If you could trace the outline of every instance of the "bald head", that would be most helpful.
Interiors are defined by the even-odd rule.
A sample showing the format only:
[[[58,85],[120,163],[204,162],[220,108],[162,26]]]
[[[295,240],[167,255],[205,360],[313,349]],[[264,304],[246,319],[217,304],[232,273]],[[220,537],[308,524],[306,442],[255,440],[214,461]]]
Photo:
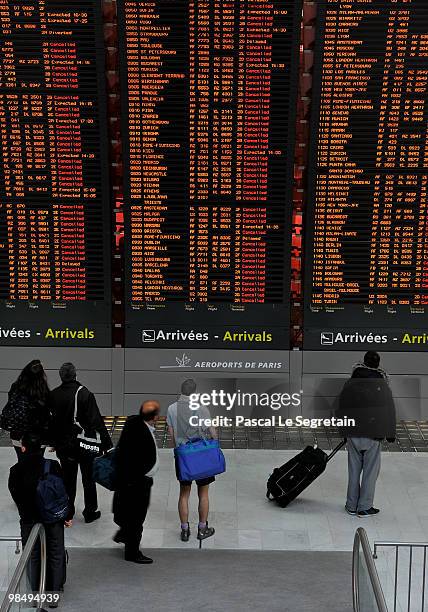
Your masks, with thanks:
[[[159,413],[160,409],[160,403],[156,400],[146,400],[141,406],[140,410],[141,414],[146,422],[155,421]]]

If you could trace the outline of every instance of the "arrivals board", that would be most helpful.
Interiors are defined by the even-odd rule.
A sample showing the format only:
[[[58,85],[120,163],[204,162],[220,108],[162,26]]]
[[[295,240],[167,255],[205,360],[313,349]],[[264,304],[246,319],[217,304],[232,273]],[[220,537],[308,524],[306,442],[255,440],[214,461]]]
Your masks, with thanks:
[[[309,167],[305,284],[305,324],[304,347],[310,349],[344,349],[367,348],[393,350],[428,350],[428,344],[428,112],[428,5],[426,0],[366,0],[322,1],[318,5],[317,36],[315,51],[311,133],[313,137]]]
[[[111,345],[109,262],[110,258],[109,223],[110,214],[107,151],[104,51],[101,6],[100,0],[0,0],[0,344],[105,346]]]
[[[289,348],[289,287],[291,207],[301,9],[301,0],[118,0],[118,19],[124,148],[124,187],[126,266],[126,346],[156,347],[212,346],[219,348]]]

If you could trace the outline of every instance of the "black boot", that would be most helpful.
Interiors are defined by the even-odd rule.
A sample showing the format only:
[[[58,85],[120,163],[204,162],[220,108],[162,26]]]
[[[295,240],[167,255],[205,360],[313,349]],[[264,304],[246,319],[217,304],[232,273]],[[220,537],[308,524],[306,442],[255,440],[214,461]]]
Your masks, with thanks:
[[[125,540],[121,529],[119,529],[113,537],[112,539],[115,543],[120,544],[125,544]]]
[[[125,559],[126,561],[135,563],[140,564],[152,564],[154,560],[150,558],[144,555],[143,555],[141,551],[133,552],[129,552],[125,551]]]
[[[99,511],[94,511],[96,512],[83,514],[85,523],[88,524],[92,523],[97,520],[101,517],[101,512]]]

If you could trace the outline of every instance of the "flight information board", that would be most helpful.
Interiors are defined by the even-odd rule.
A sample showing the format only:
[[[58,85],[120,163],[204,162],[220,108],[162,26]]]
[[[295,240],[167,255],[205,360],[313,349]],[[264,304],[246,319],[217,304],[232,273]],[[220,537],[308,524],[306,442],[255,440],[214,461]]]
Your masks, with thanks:
[[[100,0],[0,0],[0,344],[106,346],[111,344],[109,271],[110,251],[109,236],[110,216],[107,147],[104,52],[101,6]]]
[[[165,347],[208,346],[228,348],[289,348],[289,254],[295,122],[301,9],[301,0],[120,0],[118,21],[120,41],[124,151],[124,172],[125,240],[127,252],[127,346]]]
[[[428,344],[428,154],[428,5],[426,0],[366,0],[324,1],[319,2],[313,88],[312,133],[314,137],[310,155],[306,254],[305,349],[330,349],[383,348],[389,350],[428,350]]]

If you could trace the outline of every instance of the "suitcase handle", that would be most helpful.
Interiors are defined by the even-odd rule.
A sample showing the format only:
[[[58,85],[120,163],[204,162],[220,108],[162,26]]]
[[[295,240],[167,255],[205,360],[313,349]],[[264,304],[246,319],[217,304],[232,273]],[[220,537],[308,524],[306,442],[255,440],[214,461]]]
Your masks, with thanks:
[[[335,456],[338,451],[346,445],[346,439],[345,439],[337,445],[328,456],[327,458],[327,462],[328,462]]]

